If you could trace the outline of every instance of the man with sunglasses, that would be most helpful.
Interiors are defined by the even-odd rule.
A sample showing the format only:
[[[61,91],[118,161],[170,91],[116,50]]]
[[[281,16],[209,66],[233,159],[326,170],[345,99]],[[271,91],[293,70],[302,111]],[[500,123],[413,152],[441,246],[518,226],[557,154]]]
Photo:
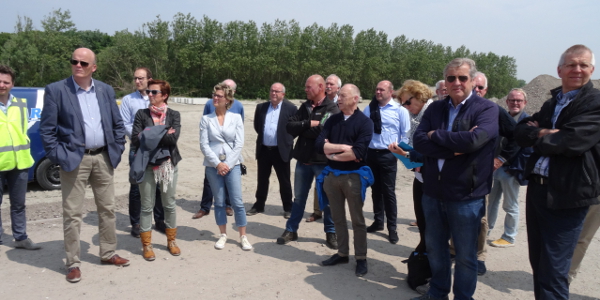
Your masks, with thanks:
[[[149,97],[146,91],[148,87],[148,81],[152,79],[152,72],[147,68],[141,67],[134,70],[134,80],[136,91],[123,97],[120,107],[120,113],[124,123],[126,134],[131,140],[132,129],[136,113],[140,109],[144,109],[149,107]],[[131,184],[129,192],[129,214],[131,226],[131,235],[137,238],[140,238],[140,226],[141,202],[139,188],[137,184]],[[164,211],[161,200],[161,195],[159,185],[156,185],[156,198],[155,205],[153,210],[155,223],[155,229],[160,232],[165,233],[166,226],[164,222]],[[130,143],[129,162],[130,166],[134,159],[137,148]]]
[[[600,203],[597,197],[600,195],[600,126],[600,91],[594,88],[590,79],[595,69],[595,58],[591,50],[583,45],[573,45],[561,55],[557,69],[562,85],[550,91],[552,97],[542,105],[540,111],[520,121],[515,130],[516,141],[523,147],[533,147],[534,151],[527,162],[525,172],[528,182],[526,201],[526,217],[529,258],[533,273],[535,299],[569,299],[569,266],[589,207]]]
[[[48,158],[54,163],[60,165],[61,188],[63,201],[63,222],[67,272],[66,280],[73,283],[81,281],[81,272],[79,268],[81,264],[80,231],[84,206],[86,184],[90,184],[94,193],[94,197],[98,212],[100,257],[102,264],[110,264],[118,266],[128,266],[130,261],[115,254],[117,244],[114,185],[114,170],[120,162],[125,146],[125,130],[116,100],[113,88],[102,82],[91,78],[97,67],[95,53],[88,48],[78,48],[73,52],[71,60],[72,77],[45,86],[44,109],[41,116],[40,135]]]
[[[451,289],[451,263],[448,241],[452,236],[455,245],[456,255],[453,290],[455,299],[472,299],[477,283],[477,246],[476,241],[479,234],[481,219],[485,213],[484,197],[490,192],[492,180],[494,143],[498,135],[498,106],[492,102],[476,95],[473,89],[476,70],[475,62],[467,58],[456,58],[445,67],[444,74],[449,95],[445,100],[434,101],[424,113],[422,120],[413,137],[414,149],[424,155],[424,163],[422,170],[424,180],[422,205],[427,225],[426,235],[428,255],[432,273],[428,294],[413,299],[447,299]]]
[[[201,207],[198,212],[193,215],[192,219],[198,219],[209,214],[211,207],[213,203],[213,194],[208,180],[205,176],[203,183],[203,191],[200,205]],[[242,122],[244,119],[244,109],[242,103],[235,99],[229,111],[233,113],[241,114]],[[214,103],[212,99],[209,99],[206,103],[204,108],[203,115],[208,115],[215,111]],[[233,216],[233,210],[231,206],[229,195],[228,193],[225,193],[226,212],[227,216]],[[236,93],[237,84],[231,79],[227,79],[222,82],[230,86],[233,90],[234,95]],[[255,210],[250,209],[247,213],[248,216],[254,215],[259,213]]]
[[[408,110],[392,99],[392,94],[394,90],[392,83],[388,79],[378,83],[375,93],[375,98],[363,113],[374,122],[374,129],[373,136],[370,142],[367,154],[367,164],[373,173],[375,181],[371,188],[374,214],[374,222],[366,230],[370,233],[383,230],[386,223],[387,225],[389,242],[393,244],[397,243],[399,239],[396,229],[397,211],[395,188],[397,169],[397,159],[388,148],[391,143],[408,142],[408,132],[410,128],[410,119]],[[383,221],[387,218],[387,222]]]

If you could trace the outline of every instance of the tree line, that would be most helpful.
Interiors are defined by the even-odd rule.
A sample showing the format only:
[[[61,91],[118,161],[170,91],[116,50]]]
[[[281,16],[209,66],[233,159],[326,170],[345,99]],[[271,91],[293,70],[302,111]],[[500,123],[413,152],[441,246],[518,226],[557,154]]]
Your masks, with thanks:
[[[210,97],[213,85],[227,78],[233,78],[238,84],[236,99],[268,98],[269,86],[276,81],[285,84],[288,99],[305,99],[304,86],[306,78],[313,74],[328,75],[335,72],[345,83],[354,83],[361,89],[363,98],[372,98],[377,82],[389,78],[398,88],[406,79],[415,79],[432,86],[442,78],[445,65],[455,57],[470,57],[477,63],[477,69],[487,74],[490,97],[502,97],[513,87],[522,86],[524,82],[516,79],[516,60],[512,57],[488,53],[472,52],[464,46],[454,49],[431,41],[409,39],[403,35],[390,39],[385,32],[371,29],[355,33],[352,26],[333,23],[328,28],[315,24],[302,28],[296,20],[286,21],[279,20],[259,26],[254,22],[233,21],[222,23],[204,16],[200,20],[189,14],[177,13],[170,22],[158,16],[134,32],[124,29],[111,35],[98,31],[79,31],[72,21],[70,11],[58,9],[45,16],[41,23],[41,29],[36,29],[31,18],[19,16],[13,33],[0,33],[0,62],[14,68],[17,73],[16,84],[20,86],[41,86],[70,76],[69,60],[73,50],[79,47],[91,48],[97,55],[98,68],[94,77],[113,86],[120,96],[134,90],[133,73],[136,67],[144,66],[151,69],[155,78],[170,81],[174,94],[195,97]]]

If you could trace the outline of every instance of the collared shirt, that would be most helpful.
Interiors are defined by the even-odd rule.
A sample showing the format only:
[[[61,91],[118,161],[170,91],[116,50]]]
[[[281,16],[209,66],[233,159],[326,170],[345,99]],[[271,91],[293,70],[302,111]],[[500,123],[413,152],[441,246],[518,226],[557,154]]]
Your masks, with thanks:
[[[85,149],[93,149],[105,146],[104,132],[102,126],[100,109],[95,89],[94,81],[92,79],[91,85],[88,90],[85,90],[77,84],[73,77],[70,77],[73,81],[83,117],[85,126]]]
[[[11,106],[12,98],[13,100],[13,95],[11,94],[9,94],[8,97],[7,105],[4,105],[1,101],[0,104],[0,108],[7,116],[7,109]]]
[[[395,101],[391,99],[386,105],[380,108],[380,112],[382,128],[381,134],[373,133],[373,137],[369,145],[369,148],[376,149],[388,149],[389,144],[396,142],[398,143],[403,142],[408,143],[408,133],[410,129],[410,119],[408,110]],[[368,117],[370,117],[370,109],[365,109],[364,114]]]
[[[281,110],[282,102],[280,102],[275,108],[269,103],[264,125],[263,134],[263,145],[270,146],[277,146],[277,127]]]
[[[142,95],[139,91],[135,91],[135,92],[125,96],[122,100],[120,107],[120,113],[123,120],[126,131],[126,135],[131,139],[132,131],[132,127],[134,122],[135,116],[138,110],[148,108],[150,104],[148,95]]]
[[[551,120],[552,122],[552,129],[555,129],[557,119],[560,114],[565,107],[573,100],[580,90],[579,89],[568,92],[564,95],[560,90],[556,97],[557,103]],[[536,163],[531,173],[536,174],[543,176],[548,177],[549,171],[549,157],[545,156],[541,156]]]
[[[448,126],[446,130],[448,131],[452,131],[452,126],[457,116],[461,109],[469,98],[472,96],[473,92],[471,91],[467,98],[460,103],[455,107],[454,106],[450,97],[448,101],[449,111]],[[445,159],[438,159],[438,168],[440,172],[445,162]]]

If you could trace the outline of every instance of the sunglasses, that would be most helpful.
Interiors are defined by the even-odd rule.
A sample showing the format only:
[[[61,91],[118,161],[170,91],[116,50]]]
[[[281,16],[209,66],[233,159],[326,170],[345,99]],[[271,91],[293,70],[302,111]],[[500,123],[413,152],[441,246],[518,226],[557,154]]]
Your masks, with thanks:
[[[81,61],[73,59],[71,59],[70,62],[73,66],[77,66],[79,64],[83,67],[88,67],[90,63],[89,62]]]
[[[410,106],[411,104],[411,100],[415,97],[411,97],[403,103],[402,106]]]
[[[452,83],[458,78],[459,81],[463,83],[467,82],[469,79],[469,77],[467,76],[457,76],[451,75],[453,76],[447,76],[446,79],[449,83]]]
[[[486,88],[483,86],[479,85],[474,87],[476,87],[476,88],[480,90],[484,90]]]
[[[151,90],[147,89],[146,92],[149,96],[150,94],[154,95],[157,95],[159,93],[163,93],[159,90]]]

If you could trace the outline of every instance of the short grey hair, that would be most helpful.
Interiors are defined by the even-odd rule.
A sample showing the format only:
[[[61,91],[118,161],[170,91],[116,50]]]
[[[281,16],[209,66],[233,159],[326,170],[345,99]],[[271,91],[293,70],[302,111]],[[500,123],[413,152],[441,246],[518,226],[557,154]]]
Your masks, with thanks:
[[[458,68],[463,65],[466,64],[470,67],[469,77],[470,76],[472,80],[475,76],[477,72],[476,66],[475,62],[471,59],[467,58],[456,58],[454,59],[448,63],[444,69],[443,73],[444,79],[445,77],[446,79],[448,70],[452,68]]]
[[[349,86],[350,88],[350,89],[355,96],[358,96],[359,101],[361,98],[362,100],[359,88],[356,85],[352,84],[347,84],[344,86]]]
[[[513,92],[518,92],[522,94],[524,96],[524,100],[527,101],[527,93],[521,88],[514,88],[510,90],[507,96],[507,100],[508,99],[508,95],[512,92],[515,91]]]
[[[443,80],[438,81],[435,86],[437,91],[439,88],[440,90],[441,83],[445,83],[445,82],[444,78]]]
[[[284,93],[286,92],[285,87],[282,83],[278,82],[276,82],[271,85],[272,86],[276,84],[280,84],[282,87],[282,92]]]
[[[559,60],[558,67],[564,65],[566,55],[570,54],[583,52],[588,51],[591,55],[591,62],[590,62],[592,66],[595,66],[595,58],[594,54],[591,49],[586,46],[581,44],[577,44],[577,45],[572,46],[565,51],[561,56]]]
[[[235,92],[237,89],[237,84],[231,79],[226,79],[221,83],[229,85]]]
[[[479,76],[482,76],[483,77],[485,82],[484,84],[484,88],[487,88],[488,86],[488,80],[485,74],[481,72],[477,71],[479,72],[476,72],[474,79],[475,78]]]
[[[342,86],[342,82],[340,78],[340,77],[335,74],[332,74],[330,75],[326,78],[326,80],[332,77],[335,77],[337,80],[337,84],[340,89]]]

